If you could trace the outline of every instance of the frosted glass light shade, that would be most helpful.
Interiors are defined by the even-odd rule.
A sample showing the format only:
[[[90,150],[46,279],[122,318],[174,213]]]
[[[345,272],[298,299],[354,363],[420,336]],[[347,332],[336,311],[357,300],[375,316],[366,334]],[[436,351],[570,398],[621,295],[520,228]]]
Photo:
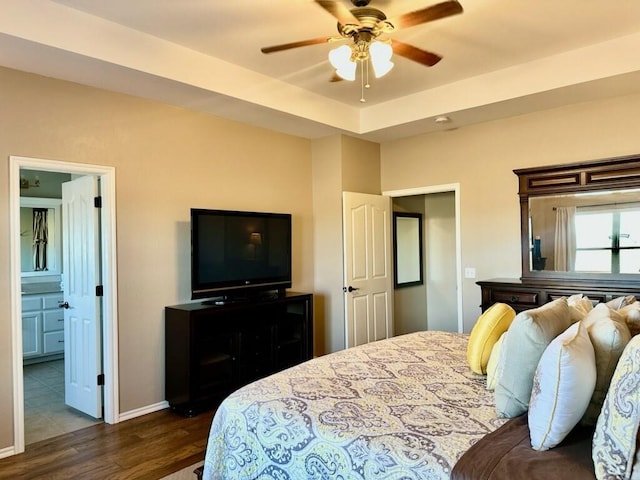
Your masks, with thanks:
[[[336,70],[337,75],[346,80],[354,81],[355,80],[357,64],[351,60],[352,52],[350,46],[344,45],[335,49],[334,49],[329,52],[329,61]]]
[[[371,61],[376,78],[380,78],[389,72],[394,67],[394,63],[390,61],[393,51],[390,44],[376,41],[370,45],[369,50]]]

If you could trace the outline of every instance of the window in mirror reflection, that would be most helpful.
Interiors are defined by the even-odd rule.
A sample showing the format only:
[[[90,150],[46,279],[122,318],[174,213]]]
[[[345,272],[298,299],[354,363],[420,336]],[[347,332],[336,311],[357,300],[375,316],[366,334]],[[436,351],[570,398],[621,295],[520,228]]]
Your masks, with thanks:
[[[605,211],[597,208],[577,208],[575,216],[575,233],[576,243],[575,270],[583,272],[624,273],[640,273],[640,204],[629,206],[623,206]]]
[[[530,241],[529,259],[530,271],[576,272],[602,274],[640,274],[640,199],[640,190],[628,190],[581,193],[533,197],[529,198],[529,227]]]

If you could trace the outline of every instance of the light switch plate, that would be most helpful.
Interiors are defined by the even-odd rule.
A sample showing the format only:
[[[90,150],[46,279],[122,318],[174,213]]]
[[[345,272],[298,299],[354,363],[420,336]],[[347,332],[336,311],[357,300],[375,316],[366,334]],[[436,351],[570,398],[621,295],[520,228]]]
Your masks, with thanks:
[[[476,269],[472,267],[466,267],[464,271],[465,277],[465,278],[472,279],[476,278]]]

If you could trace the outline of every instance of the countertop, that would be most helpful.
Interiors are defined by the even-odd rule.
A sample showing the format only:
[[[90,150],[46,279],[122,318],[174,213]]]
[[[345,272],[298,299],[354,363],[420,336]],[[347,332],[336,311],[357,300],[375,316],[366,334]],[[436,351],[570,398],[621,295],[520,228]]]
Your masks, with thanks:
[[[21,293],[24,295],[29,294],[33,294],[56,293],[61,292],[60,282],[37,282],[33,283],[23,283],[21,286]]]

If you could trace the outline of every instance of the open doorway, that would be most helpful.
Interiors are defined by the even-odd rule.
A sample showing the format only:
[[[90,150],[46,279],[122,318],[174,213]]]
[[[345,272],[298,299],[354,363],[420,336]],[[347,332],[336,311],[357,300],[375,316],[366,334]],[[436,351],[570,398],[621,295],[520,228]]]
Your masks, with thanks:
[[[69,270],[64,261],[67,252],[65,234],[71,230],[67,224],[67,212],[63,213],[63,186],[72,182],[72,175],[67,173],[20,169],[20,253],[23,361],[24,421],[25,445],[60,435],[102,422],[102,416],[94,417],[87,412],[72,407],[67,403],[66,372],[78,368],[67,363],[80,360],[67,352],[68,344],[65,337],[69,337],[67,321],[68,291],[65,292],[65,280],[63,273]],[[92,255],[88,263],[96,264],[96,255]],[[101,354],[96,360],[102,362]]]
[[[101,393],[104,409],[103,419],[108,423],[117,423],[119,414],[117,402],[118,394],[116,292],[115,235],[115,172],[113,167],[105,167],[22,157],[10,157],[10,196],[12,271],[11,300],[12,323],[14,414],[14,453],[21,453],[25,448],[25,414],[31,414],[30,408],[40,402],[31,402],[25,407],[34,388],[42,394],[48,386],[52,394],[58,393],[58,399],[64,388],[59,382],[66,360],[55,345],[63,333],[55,330],[54,323],[60,320],[56,309],[60,293],[64,291],[64,282],[60,283],[61,264],[49,256],[54,252],[39,252],[40,269],[45,258],[54,268],[48,268],[41,284],[32,280],[40,275],[32,273],[25,277],[33,277],[31,281],[24,282],[21,242],[20,208],[22,192],[28,184],[43,188],[42,178],[28,178],[30,172],[39,171],[40,175],[53,174],[65,177],[91,177],[100,181],[101,187],[102,210],[99,216],[99,242],[102,247],[96,255],[96,261],[101,273],[101,287],[103,295],[101,301],[102,324],[101,328],[102,340],[99,350],[104,380],[96,378],[96,382],[103,381],[104,385]],[[67,426],[81,428],[91,422],[90,418],[76,415],[76,419],[67,422]],[[39,336],[31,337],[29,328],[25,329],[23,322],[24,317],[33,319],[32,325],[40,330]],[[27,291],[34,296],[26,301],[22,294]],[[34,345],[34,350],[25,349],[25,345]],[[39,312],[35,311],[36,306],[42,307]],[[46,320],[48,330],[43,332]]]
[[[392,197],[394,211],[420,214],[423,219],[423,261],[424,279],[423,283],[407,288],[402,288],[394,290],[394,326],[396,335],[421,330],[463,331],[461,275],[459,183],[438,186],[383,192],[383,194]]]

